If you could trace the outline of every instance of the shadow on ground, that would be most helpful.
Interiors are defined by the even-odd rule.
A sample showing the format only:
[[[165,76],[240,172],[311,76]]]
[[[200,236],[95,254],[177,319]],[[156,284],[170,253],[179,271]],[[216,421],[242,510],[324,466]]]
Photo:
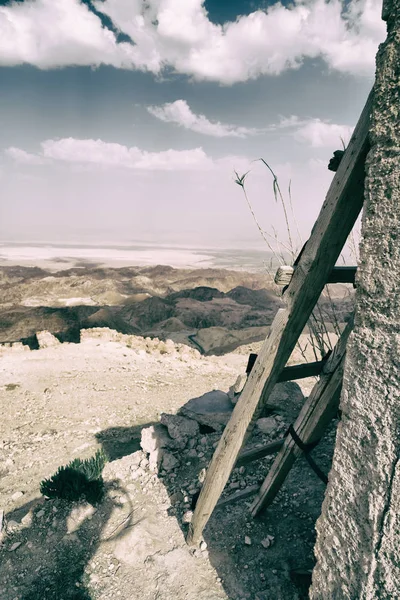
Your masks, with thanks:
[[[304,459],[300,457],[272,505],[260,516],[253,520],[249,510],[253,497],[234,504],[216,509],[204,532],[208,558],[221,579],[227,596],[231,600],[276,600],[306,600],[311,579],[311,571],[314,565],[313,548],[315,541],[314,524],[320,513],[325,487],[312,471]],[[185,537],[189,528],[183,515],[194,508],[200,486],[198,475],[208,464],[220,435],[209,427],[201,429],[191,456],[189,450],[174,452],[181,463],[172,475],[161,470],[158,476],[168,493],[171,503],[168,513],[176,518]],[[137,447],[126,441],[135,439],[139,445],[139,428],[117,428],[106,429],[96,436],[106,450],[117,458]],[[271,456],[247,465],[243,474],[235,470],[226,486],[230,493],[252,483],[260,484],[266,476],[275,457]],[[313,451],[314,458],[325,472],[329,472],[332,457],[336,427],[333,423],[325,441]],[[304,399],[297,384],[292,384],[292,395],[287,404],[277,409],[289,424],[297,415]],[[268,549],[261,544],[268,535],[273,536],[274,542]],[[245,537],[250,538],[251,544],[245,543]],[[260,439],[249,441],[250,446]]]
[[[46,559],[43,563],[43,555],[38,562],[34,556],[29,557],[29,570],[25,561],[14,562],[12,570],[13,584],[22,584],[17,597],[20,600],[94,600],[89,579],[85,573],[85,567],[95,554],[102,540],[102,534],[112,512],[118,504],[113,497],[116,491],[120,496],[128,496],[125,489],[116,481],[106,482],[104,498],[101,503],[101,510],[95,510],[89,505],[80,506],[60,500],[53,500],[50,504],[53,512],[49,516],[45,501],[35,500],[8,514],[7,519],[8,523],[19,520],[31,510],[37,526],[29,529],[27,547],[35,549],[40,546],[49,546],[45,553]],[[12,543],[12,532],[7,542]],[[2,557],[6,564],[7,555]],[[18,574],[18,567],[24,571]],[[48,516],[53,519],[50,523]],[[4,589],[11,589],[7,585]]]
[[[248,509],[252,498],[215,510],[204,532],[207,550],[198,556],[208,559],[220,578],[226,594],[230,600],[307,600],[310,581],[310,571],[313,567],[314,523],[319,515],[325,488],[302,458],[292,470],[284,486],[270,508],[257,519],[252,519]],[[38,526],[32,529],[36,538],[29,537],[32,547],[48,545],[45,564],[29,559],[29,571],[21,582],[10,547],[13,541],[11,533],[3,560],[14,563],[12,575],[14,585],[23,584],[24,594],[17,596],[20,600],[95,600],[85,568],[92,559],[103,540],[104,531],[119,498],[124,495],[129,499],[129,495],[119,480],[106,482],[105,497],[97,511],[81,515],[75,531],[71,531],[70,523],[73,507],[65,501],[52,501],[55,511],[44,523],[40,520],[46,501],[37,501],[27,504],[7,515],[7,521],[18,521],[31,510]],[[192,446],[197,452],[190,457],[183,451],[175,452],[181,464],[172,473],[160,472],[158,476],[168,493],[171,505],[167,512],[176,518],[185,537],[188,527],[183,515],[193,508],[200,485],[198,475],[209,462],[220,434],[209,429],[203,430]],[[95,436],[112,462],[140,450],[140,435],[143,428],[155,424],[130,427],[111,427],[100,432]],[[274,457],[269,457],[247,465],[244,473],[233,472],[227,487],[239,489],[253,481],[260,482],[266,475]],[[335,431],[334,426],[327,443],[314,450],[314,457],[325,471],[329,471]],[[269,535],[273,536],[275,542],[268,548],[264,548],[261,542]],[[128,511],[134,527],[134,509]],[[126,526],[116,537],[127,530]]]

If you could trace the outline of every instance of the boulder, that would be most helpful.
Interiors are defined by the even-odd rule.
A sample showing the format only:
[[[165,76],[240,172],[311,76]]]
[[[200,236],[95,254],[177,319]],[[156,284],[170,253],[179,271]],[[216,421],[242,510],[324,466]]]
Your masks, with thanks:
[[[210,427],[216,431],[221,431],[229,421],[233,408],[231,401],[227,393],[219,390],[214,390],[199,397],[190,400],[179,410],[179,414],[193,420],[197,421],[200,425],[204,425]]]
[[[161,425],[153,425],[142,429],[141,434],[141,440],[140,444],[142,448],[145,452],[150,453],[158,449],[170,447],[172,440],[168,433],[167,428],[160,424]]]
[[[161,424],[159,424],[142,429],[140,446],[149,456],[149,469],[154,472],[160,470],[167,449],[182,449],[182,440],[175,440],[171,438],[166,427]],[[166,462],[167,466],[173,462],[167,458]]]
[[[169,472],[175,469],[179,464],[179,460],[171,453],[167,451],[163,451],[162,462],[162,467],[165,471]]]
[[[199,433],[199,426],[197,421],[176,415],[169,415],[162,412],[160,419],[161,423],[167,427],[169,435],[172,438],[179,449],[185,448],[189,439],[195,438]]]
[[[36,335],[39,347],[41,349],[58,346],[62,343],[55,337],[55,336],[48,331],[44,330],[44,331],[37,332]]]
[[[272,433],[277,429],[278,425],[278,423],[274,417],[264,417],[266,418],[261,418],[257,420],[256,425],[259,430],[263,433],[267,435],[271,434]]]

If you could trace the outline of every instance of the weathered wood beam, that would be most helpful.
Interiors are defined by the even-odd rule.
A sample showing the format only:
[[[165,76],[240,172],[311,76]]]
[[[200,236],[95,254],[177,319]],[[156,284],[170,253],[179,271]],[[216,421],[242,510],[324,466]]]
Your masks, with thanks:
[[[306,324],[326,282],[326,276],[333,268],[362,208],[365,171],[365,160],[369,147],[368,138],[372,92],[364,108],[344,156],[334,177],[319,216],[305,247],[285,296],[287,308],[278,310],[267,337],[212,459],[196,507],[187,537],[188,544],[197,544],[230,475],[246,436],[246,432],[250,432],[289,358]]]
[[[326,282],[327,284],[338,283],[354,283],[357,270],[357,267],[353,266],[345,266],[341,267],[334,267],[328,276]],[[285,286],[289,284],[293,276],[296,267],[288,266],[285,265],[278,268],[274,280],[277,285]]]
[[[218,508],[234,503],[252,496],[258,492],[259,488],[259,484],[253,484],[255,485],[249,486],[244,489],[231,494],[231,495],[226,498],[219,500],[216,506]]]
[[[325,365],[319,381],[315,385],[309,397],[306,401],[294,425],[294,430],[305,445],[318,441],[338,409],[343,376],[343,367],[347,341],[353,326],[353,320],[347,325],[334,350],[328,359]],[[290,435],[288,435],[271,468],[251,508],[251,512],[254,516],[267,507],[273,500],[281,487],[295,460],[302,452]]]
[[[282,382],[291,381],[319,375],[322,371],[324,365],[326,361],[324,360],[313,362],[285,367],[281,373],[278,377],[277,381]]]
[[[247,464],[264,457],[275,453],[279,451],[282,447],[284,443],[285,439],[281,439],[261,447],[256,448],[243,451],[239,454],[238,458],[234,466],[237,467]]]
[[[325,359],[320,361],[318,361],[285,367],[279,376],[277,382],[283,382],[296,380],[319,375],[320,374],[325,363]],[[249,374],[256,361],[258,354],[250,354],[249,360],[246,373]]]

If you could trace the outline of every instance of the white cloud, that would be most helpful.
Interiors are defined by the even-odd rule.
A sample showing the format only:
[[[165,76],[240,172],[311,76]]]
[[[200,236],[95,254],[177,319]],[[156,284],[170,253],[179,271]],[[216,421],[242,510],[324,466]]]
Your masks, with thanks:
[[[95,65],[106,64],[128,68],[132,67],[131,51],[133,46],[126,43],[117,45],[114,34],[101,26],[100,19],[78,0],[28,0],[23,3],[14,3],[8,6],[0,7],[0,65],[14,65],[28,63],[44,69],[74,65]]]
[[[165,104],[161,106],[151,106],[147,107],[148,112],[157,118],[165,122],[173,123],[195,132],[210,136],[222,138],[223,137],[233,137],[244,138],[248,136],[263,133],[263,129],[250,128],[210,121],[203,115],[195,115],[185,100],[180,99],[174,102]]]
[[[181,99],[171,103],[167,103],[161,106],[151,106],[147,107],[148,112],[162,121],[176,124],[190,130],[206,135],[217,137],[235,137],[242,138],[252,135],[259,135],[265,133],[281,132],[283,130],[289,130],[289,134],[299,141],[307,143],[313,147],[330,147],[340,144],[340,137],[347,143],[352,135],[353,127],[329,123],[316,118],[301,119],[295,115],[280,118],[279,122],[271,124],[264,128],[250,128],[226,124],[219,122],[212,122],[204,115],[197,115],[193,113],[186,101]]]
[[[41,157],[31,153],[29,153],[21,149],[14,147],[9,147],[4,151],[6,155],[15,161],[22,164],[29,165],[35,165],[44,164],[46,161]]]
[[[334,148],[341,148],[341,137],[347,146],[354,128],[346,125],[341,125],[325,122],[319,119],[311,119],[306,123],[301,125],[294,133],[295,139],[306,142],[315,148],[327,147]]]
[[[28,154],[23,150],[16,148],[7,149],[6,153],[17,161],[32,164],[41,164],[48,159],[65,163],[71,163],[77,165],[103,167],[118,167],[141,170],[194,170],[209,169],[213,167],[213,162],[205,153],[202,148],[179,151],[171,149],[158,152],[148,152],[135,147],[129,147],[116,143],[111,143],[100,140],[86,139],[65,138],[58,140],[46,140],[41,143],[42,151],[39,155]],[[21,160],[21,157],[29,157],[29,160]]]
[[[165,67],[200,80],[209,80],[228,85],[265,75],[278,74],[288,69],[298,68],[305,58],[322,57],[331,68],[347,73],[372,75],[374,71],[374,60],[378,45],[385,38],[385,26],[380,17],[380,3],[376,0],[351,0],[346,9],[342,0],[296,0],[293,6],[286,8],[278,2],[265,11],[259,10],[222,25],[216,25],[210,21],[202,0],[149,0],[145,4],[140,0],[94,0],[95,9],[110,17],[116,29],[130,36],[134,43],[118,43],[113,32],[102,26],[100,19],[78,0],[25,0],[25,2],[0,7],[0,65],[14,65],[28,63],[44,69],[74,65],[111,65],[118,68],[147,70],[159,75]]]

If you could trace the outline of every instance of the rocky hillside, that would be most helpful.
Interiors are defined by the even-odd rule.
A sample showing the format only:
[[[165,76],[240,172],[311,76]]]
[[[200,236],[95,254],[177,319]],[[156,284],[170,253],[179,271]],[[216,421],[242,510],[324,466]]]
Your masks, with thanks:
[[[169,339],[194,346],[203,353],[221,354],[232,350],[241,344],[263,339],[281,302],[274,285],[268,275],[213,269],[176,269],[166,266],[154,267],[100,268],[77,267],[53,273],[38,268],[20,267],[0,267],[0,343],[22,341],[34,348],[36,343],[35,331],[47,329],[63,341],[78,342],[81,328],[109,327],[122,333]],[[351,298],[343,297],[343,291],[333,301],[339,321],[343,321],[351,308]],[[331,310],[331,301],[325,301],[325,308]]]

